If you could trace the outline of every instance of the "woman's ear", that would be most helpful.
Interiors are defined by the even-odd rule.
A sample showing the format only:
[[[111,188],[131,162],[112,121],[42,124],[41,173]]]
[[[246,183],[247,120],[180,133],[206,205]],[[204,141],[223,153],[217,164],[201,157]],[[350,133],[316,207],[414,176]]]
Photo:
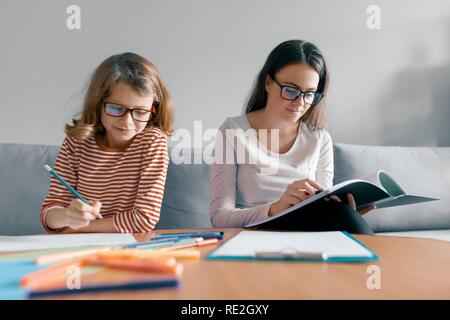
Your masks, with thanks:
[[[265,80],[265,89],[267,93],[270,89],[272,82],[269,75],[268,75]]]

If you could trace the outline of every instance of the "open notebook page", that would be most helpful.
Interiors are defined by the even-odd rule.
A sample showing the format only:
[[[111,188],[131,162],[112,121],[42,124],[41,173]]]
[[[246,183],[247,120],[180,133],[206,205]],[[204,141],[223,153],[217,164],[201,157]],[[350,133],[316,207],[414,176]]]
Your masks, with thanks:
[[[20,236],[0,236],[0,252],[6,252],[32,250],[36,250],[58,248],[68,248],[88,246],[110,246],[130,244],[136,242],[135,238],[130,234],[106,233],[87,233],[85,234],[75,234],[53,235],[42,235]]]

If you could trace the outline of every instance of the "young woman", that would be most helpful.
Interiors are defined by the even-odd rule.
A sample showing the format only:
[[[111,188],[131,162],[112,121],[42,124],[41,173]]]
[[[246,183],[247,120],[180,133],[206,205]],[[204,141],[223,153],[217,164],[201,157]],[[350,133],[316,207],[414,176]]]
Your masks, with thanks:
[[[159,72],[153,64],[141,56],[133,53],[126,53],[110,57],[100,64],[91,77],[80,117],[73,120],[73,125],[66,125],[66,137],[61,147],[54,167],[56,172],[89,201],[89,205],[77,199],[52,176],[49,192],[43,203],[40,216],[43,225],[48,232],[108,232],[137,233],[151,231],[159,220],[168,163],[167,136],[172,133],[173,106],[168,92],[162,82]]]
[[[212,187],[210,207],[210,217],[213,227],[243,227],[249,224],[256,223],[278,214],[288,208],[311,197],[317,192],[332,186],[333,176],[333,149],[331,137],[325,129],[324,110],[324,98],[327,92],[328,81],[328,72],[323,56],[317,47],[311,43],[299,40],[292,40],[281,43],[271,52],[258,76],[246,107],[244,116],[229,118],[220,127],[215,146],[215,161],[212,167],[211,180]],[[359,213],[355,212],[356,205],[352,195],[347,195],[346,204],[337,198],[323,202],[319,205],[305,207],[296,224],[288,227],[297,230],[344,230],[355,233],[373,233],[360,215],[372,210],[372,206],[361,209]],[[229,132],[248,132],[244,138]],[[276,170],[271,172],[268,164],[275,165]],[[258,159],[250,164],[248,159]]]

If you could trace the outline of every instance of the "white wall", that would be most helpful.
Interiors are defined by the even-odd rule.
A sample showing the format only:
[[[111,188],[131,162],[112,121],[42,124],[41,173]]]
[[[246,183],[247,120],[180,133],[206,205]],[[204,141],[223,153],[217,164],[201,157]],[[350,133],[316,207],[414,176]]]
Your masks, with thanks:
[[[204,129],[218,127],[226,117],[240,114],[255,77],[272,48],[282,41],[294,38],[309,40],[319,46],[327,59],[331,70],[331,84],[328,100],[330,113],[329,128],[335,142],[389,145],[431,145],[450,146],[450,43],[450,0],[377,1],[353,0],[328,1],[276,0],[136,0],[122,1],[100,0],[42,0],[38,1],[2,0],[0,6],[0,142],[43,144],[59,144],[63,138],[63,126],[78,109],[82,98],[80,94],[90,74],[101,61],[112,54],[131,51],[144,55],[158,66],[176,103],[176,127],[193,130],[194,120],[202,120]],[[66,7],[75,3],[81,7],[81,30],[67,30],[66,25]],[[366,8],[373,3],[381,8],[381,30],[368,30]]]

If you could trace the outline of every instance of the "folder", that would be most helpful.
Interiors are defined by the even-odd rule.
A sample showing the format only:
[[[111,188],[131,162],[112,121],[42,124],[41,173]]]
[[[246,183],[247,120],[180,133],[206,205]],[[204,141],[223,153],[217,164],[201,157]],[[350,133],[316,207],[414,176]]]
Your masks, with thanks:
[[[242,260],[271,261],[309,261],[332,262],[357,262],[374,261],[378,259],[377,255],[361,242],[348,233],[339,231],[315,232],[293,232],[287,231],[283,232],[265,231],[243,231],[238,234],[210,253],[207,257],[208,260]]]

